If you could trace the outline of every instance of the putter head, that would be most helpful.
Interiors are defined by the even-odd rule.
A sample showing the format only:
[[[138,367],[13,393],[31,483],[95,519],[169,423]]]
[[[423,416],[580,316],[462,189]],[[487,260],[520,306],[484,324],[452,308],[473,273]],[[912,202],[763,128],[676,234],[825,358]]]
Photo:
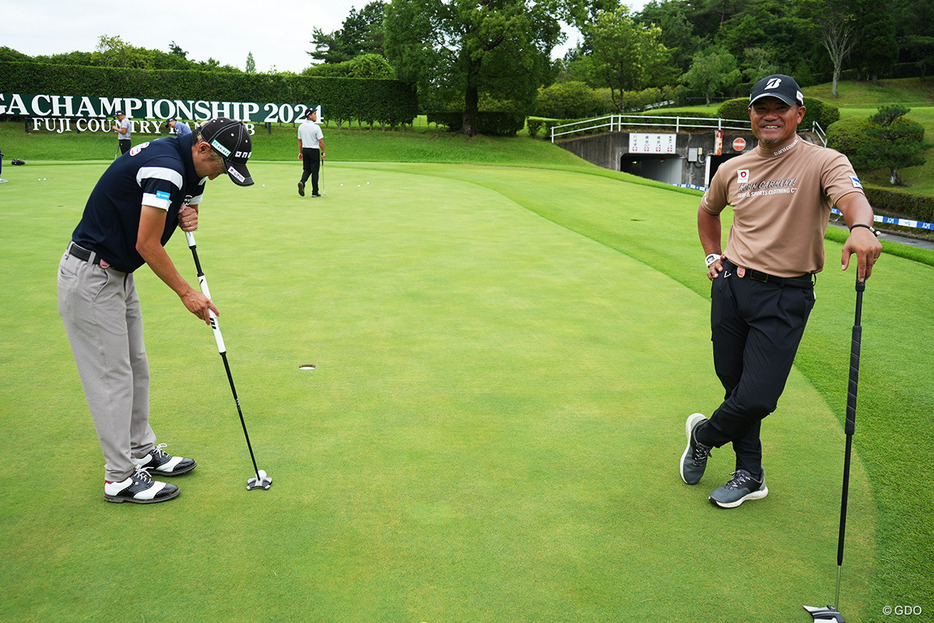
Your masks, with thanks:
[[[259,477],[250,478],[248,481],[247,490],[261,489],[268,490],[273,482],[270,476],[269,478],[264,470],[258,470],[257,475]]]
[[[845,623],[843,616],[834,608],[828,605],[824,608],[811,607],[807,606],[803,606],[806,611],[811,614],[815,623]]]

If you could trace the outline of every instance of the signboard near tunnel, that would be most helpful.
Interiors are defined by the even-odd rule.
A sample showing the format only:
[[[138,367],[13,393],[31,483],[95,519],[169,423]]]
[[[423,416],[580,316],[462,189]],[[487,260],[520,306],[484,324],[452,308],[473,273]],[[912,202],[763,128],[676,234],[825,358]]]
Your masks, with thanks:
[[[677,154],[676,150],[677,134],[661,134],[631,133],[629,136],[629,153],[636,154]]]

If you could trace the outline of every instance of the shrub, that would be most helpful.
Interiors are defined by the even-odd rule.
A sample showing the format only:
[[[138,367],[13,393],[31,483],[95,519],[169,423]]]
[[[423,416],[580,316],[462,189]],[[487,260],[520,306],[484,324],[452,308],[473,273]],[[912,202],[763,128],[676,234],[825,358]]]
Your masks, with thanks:
[[[855,117],[834,122],[826,128],[827,138],[827,146],[851,157],[855,156],[862,147],[871,141],[867,131],[871,125],[868,118]]]
[[[864,190],[868,200],[878,214],[927,222],[934,222],[934,197],[909,192],[900,189],[884,188],[865,184]]]
[[[599,116],[605,113],[605,103],[596,91],[583,82],[571,81],[554,84],[538,91],[537,115],[552,118],[587,117]]]
[[[521,114],[505,112],[494,112],[482,111],[476,116],[477,133],[486,135],[507,136],[514,135],[525,126],[525,117]],[[445,126],[449,131],[458,132],[463,129],[463,112],[431,112],[426,114],[428,123],[434,123]]]
[[[721,103],[717,110],[717,114],[722,118],[727,119],[749,121],[749,98],[734,98]]]
[[[806,111],[805,116],[799,127],[802,131],[810,131],[815,120],[826,131],[831,124],[839,120],[839,109],[834,105],[816,98],[804,97]],[[749,120],[748,108],[749,110],[748,98],[735,98],[722,103],[718,109],[719,116],[726,119],[743,120]]]

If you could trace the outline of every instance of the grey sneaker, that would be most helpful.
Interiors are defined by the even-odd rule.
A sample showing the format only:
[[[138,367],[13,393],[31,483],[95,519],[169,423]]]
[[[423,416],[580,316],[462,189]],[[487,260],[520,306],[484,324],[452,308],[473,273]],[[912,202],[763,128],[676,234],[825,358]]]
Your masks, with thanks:
[[[733,508],[737,507],[747,500],[755,500],[765,498],[768,492],[763,472],[761,481],[754,479],[748,471],[739,469],[732,473],[733,478],[723,486],[715,490],[709,497],[714,504],[722,508]]]
[[[702,477],[706,467],[707,460],[713,447],[700,444],[695,440],[694,433],[697,427],[706,422],[707,418],[698,412],[688,417],[686,425],[687,446],[681,458],[680,472],[682,479],[686,484],[693,485],[698,483]]]

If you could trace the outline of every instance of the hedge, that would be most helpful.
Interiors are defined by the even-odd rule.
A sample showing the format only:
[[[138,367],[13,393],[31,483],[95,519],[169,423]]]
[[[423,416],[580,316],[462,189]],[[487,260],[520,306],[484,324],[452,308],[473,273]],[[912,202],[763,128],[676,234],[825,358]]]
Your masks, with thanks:
[[[413,87],[396,80],[309,77],[290,74],[247,74],[217,71],[159,70],[54,65],[29,62],[0,62],[0,92],[82,96],[131,97],[143,99],[195,99],[217,101],[295,104],[311,103],[324,104],[327,118],[335,120],[340,126],[353,120],[363,123],[389,125],[412,123],[417,114],[417,96]]]
[[[477,114],[476,124],[478,133],[486,135],[507,136],[513,136],[525,126],[525,116],[520,114],[504,112],[486,112],[482,111]],[[463,112],[430,112],[426,115],[428,123],[435,123],[447,127],[449,131],[460,132],[463,127]]]
[[[866,184],[863,188],[867,198],[877,214],[887,216],[904,218],[926,222],[934,222],[934,196],[922,195],[895,188],[885,188]]]
[[[800,126],[804,131],[809,131],[815,121],[826,130],[833,123],[839,120],[839,109],[835,106],[817,98],[805,97],[804,102],[806,110],[805,116]],[[749,98],[735,98],[722,103],[718,109],[719,116],[726,119],[749,120]]]

